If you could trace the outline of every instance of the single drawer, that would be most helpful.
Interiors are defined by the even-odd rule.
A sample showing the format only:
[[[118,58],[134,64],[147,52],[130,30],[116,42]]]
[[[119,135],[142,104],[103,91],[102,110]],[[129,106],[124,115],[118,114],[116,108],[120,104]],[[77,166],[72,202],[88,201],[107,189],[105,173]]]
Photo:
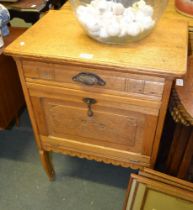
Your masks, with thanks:
[[[144,96],[149,96],[157,100],[161,100],[163,91],[164,83],[165,82],[163,78],[133,74],[125,73],[120,73],[116,71],[102,70],[91,68],[72,65],[52,64],[45,63],[41,62],[34,62],[25,60],[23,62],[24,72],[26,79],[30,78],[35,82],[51,81],[67,87],[76,88],[83,90],[93,90],[101,92],[108,91],[117,91],[113,94],[117,95],[120,93],[134,94]]]

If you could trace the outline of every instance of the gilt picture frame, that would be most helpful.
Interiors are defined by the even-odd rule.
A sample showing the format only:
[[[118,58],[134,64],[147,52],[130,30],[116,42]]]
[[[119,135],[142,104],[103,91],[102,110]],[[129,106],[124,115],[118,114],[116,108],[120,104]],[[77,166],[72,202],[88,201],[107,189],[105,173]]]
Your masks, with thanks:
[[[162,178],[160,182],[158,179],[159,175],[155,179],[146,177],[141,175],[132,174],[130,180],[127,193],[125,206],[124,209],[127,210],[164,210],[168,209],[183,210],[193,210],[193,189],[190,187],[184,187],[182,183],[176,183],[175,187],[175,182],[167,179]]]

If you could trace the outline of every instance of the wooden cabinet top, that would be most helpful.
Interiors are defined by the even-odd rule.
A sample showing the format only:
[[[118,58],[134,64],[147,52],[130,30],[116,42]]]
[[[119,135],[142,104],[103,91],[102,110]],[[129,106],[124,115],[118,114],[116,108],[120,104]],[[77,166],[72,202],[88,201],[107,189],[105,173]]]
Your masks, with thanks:
[[[50,60],[58,62],[64,62],[75,63],[81,65],[88,65],[98,67],[105,69],[112,68],[119,71],[131,72],[160,75],[166,77],[173,77],[180,76],[186,73],[187,61],[187,54],[188,32],[187,22],[171,19],[166,17],[161,19],[152,33],[146,38],[140,41],[121,46],[102,44],[88,37],[82,29],[75,18],[73,13],[69,7],[65,7],[67,8],[60,11],[51,11],[14,42],[6,48],[5,53],[17,57],[33,58],[46,60]]]

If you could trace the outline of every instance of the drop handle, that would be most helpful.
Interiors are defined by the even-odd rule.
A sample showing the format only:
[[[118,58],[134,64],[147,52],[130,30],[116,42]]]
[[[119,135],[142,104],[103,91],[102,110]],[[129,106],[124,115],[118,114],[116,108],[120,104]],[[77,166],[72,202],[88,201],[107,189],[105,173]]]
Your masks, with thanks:
[[[87,104],[88,108],[87,114],[90,118],[91,117],[95,114],[94,113],[92,110],[92,107],[91,106],[97,102],[95,99],[91,98],[83,98],[83,102]]]
[[[82,72],[78,74],[72,78],[73,81],[81,83],[85,85],[91,86],[96,85],[103,86],[107,83],[97,75],[92,73],[86,72]]]

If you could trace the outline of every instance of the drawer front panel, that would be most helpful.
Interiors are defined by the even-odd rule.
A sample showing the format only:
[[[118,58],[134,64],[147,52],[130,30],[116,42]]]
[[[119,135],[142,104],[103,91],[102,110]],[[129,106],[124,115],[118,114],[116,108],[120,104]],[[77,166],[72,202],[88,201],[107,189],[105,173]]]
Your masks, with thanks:
[[[53,94],[57,95],[57,93],[50,92],[50,97],[41,95],[41,89],[40,92],[40,96],[32,95],[36,92],[31,91],[32,106],[33,105],[40,134],[46,136],[54,137],[62,139],[67,139],[83,143],[121,150],[150,156],[157,122],[157,115],[150,115],[127,109],[124,109],[120,106],[121,102],[117,100],[117,104],[113,103],[111,107],[111,101],[109,101],[104,98],[95,96],[96,103],[91,105],[91,109],[93,113],[92,117],[88,115],[89,109],[88,105],[83,100],[87,95],[83,92],[84,97],[76,96],[71,96],[63,94],[60,99],[52,98]]]
[[[73,88],[86,89],[90,90],[94,89],[99,91],[108,90],[112,90],[130,94],[136,94],[144,96],[149,96],[157,100],[161,100],[164,84],[164,79],[150,76],[144,76],[132,74],[109,71],[100,70],[92,68],[69,65],[49,64],[41,62],[23,61],[24,73],[26,78],[30,78],[34,80],[39,80],[57,82],[58,84],[70,87],[69,84]],[[88,81],[88,76],[86,79],[81,77],[80,81],[74,80],[74,78],[82,73],[92,75],[89,77],[90,85],[86,84],[85,80]],[[101,78],[104,84],[96,81],[96,78]]]
[[[49,135],[64,138],[78,139],[85,142],[97,144],[103,146],[109,146],[126,150],[133,150],[137,152],[142,152],[139,144],[144,131],[144,120],[145,120],[143,116],[138,116],[132,113],[128,112],[127,115],[123,115],[116,113],[112,113],[107,111],[103,111],[102,107],[93,107],[94,116],[89,117],[87,113],[88,111],[86,106],[82,108],[81,104],[77,104],[73,107],[71,104],[58,102],[52,102],[44,101],[44,105],[46,120],[48,125]]]

